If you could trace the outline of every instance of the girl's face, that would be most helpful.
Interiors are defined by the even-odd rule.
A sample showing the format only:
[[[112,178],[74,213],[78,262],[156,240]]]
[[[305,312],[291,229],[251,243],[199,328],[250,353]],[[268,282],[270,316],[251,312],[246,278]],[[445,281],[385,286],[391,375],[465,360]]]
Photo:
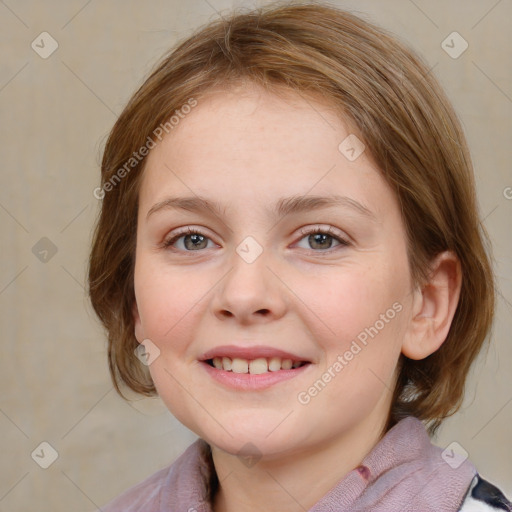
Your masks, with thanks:
[[[290,92],[285,100],[253,86],[237,90],[219,91],[201,100],[148,155],[140,192],[135,270],[136,336],[150,354],[150,372],[161,398],[180,421],[210,443],[232,454],[251,452],[269,459],[310,449],[317,450],[344,439],[356,446],[383,428],[390,407],[396,366],[411,313],[411,281],[406,252],[406,238],[396,197],[366,153],[361,144],[326,104]]]

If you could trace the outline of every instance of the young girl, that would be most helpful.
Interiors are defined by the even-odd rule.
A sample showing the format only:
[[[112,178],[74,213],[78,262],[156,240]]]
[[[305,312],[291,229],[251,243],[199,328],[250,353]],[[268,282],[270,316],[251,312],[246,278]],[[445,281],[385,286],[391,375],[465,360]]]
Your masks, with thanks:
[[[444,419],[460,407],[466,376],[491,326],[494,303],[493,278],[478,217],[471,163],[465,139],[455,113],[431,73],[413,53],[385,31],[334,7],[302,4],[262,9],[213,22],[180,44],[160,65],[131,99],[112,130],[103,156],[101,185],[94,194],[103,201],[90,258],[89,276],[91,303],[108,331],[110,371],[119,394],[122,384],[146,396],[158,393],[171,412],[200,438],[176,461],[112,501],[103,511],[368,511],[512,510],[512,505],[458,450],[437,448],[429,440]]]

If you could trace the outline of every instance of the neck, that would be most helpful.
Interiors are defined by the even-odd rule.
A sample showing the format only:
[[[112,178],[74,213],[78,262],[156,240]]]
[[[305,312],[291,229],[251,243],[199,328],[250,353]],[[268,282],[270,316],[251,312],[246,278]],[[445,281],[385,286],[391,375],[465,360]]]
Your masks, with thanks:
[[[335,437],[293,452],[282,457],[269,459],[263,456],[255,465],[248,464],[238,457],[212,446],[212,456],[219,483],[218,489],[213,500],[213,511],[218,512],[253,512],[253,510],[302,512],[309,509],[316,503],[345,476],[359,465],[363,459],[380,440],[385,426],[385,418],[376,418],[371,415],[361,423]]]

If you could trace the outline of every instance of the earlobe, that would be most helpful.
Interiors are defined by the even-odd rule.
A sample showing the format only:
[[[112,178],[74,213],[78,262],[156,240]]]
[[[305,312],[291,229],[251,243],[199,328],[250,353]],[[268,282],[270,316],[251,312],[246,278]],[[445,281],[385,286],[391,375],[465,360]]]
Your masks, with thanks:
[[[132,308],[132,313],[134,321],[134,324],[135,336],[138,342],[141,343],[141,341],[145,339],[143,335],[142,324],[136,301],[137,300],[134,300]]]
[[[460,262],[456,255],[451,251],[445,251],[437,256],[433,262],[429,279],[421,288],[414,291],[412,311],[412,317],[402,345],[402,353],[411,359],[419,360],[429,356],[437,350],[446,339],[457,307],[460,294],[462,280]]]

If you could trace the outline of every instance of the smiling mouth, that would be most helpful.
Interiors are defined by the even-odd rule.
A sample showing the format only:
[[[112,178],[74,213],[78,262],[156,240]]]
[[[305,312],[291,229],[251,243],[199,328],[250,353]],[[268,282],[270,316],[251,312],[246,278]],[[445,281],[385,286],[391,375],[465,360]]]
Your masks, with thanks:
[[[251,374],[255,375],[284,370],[293,370],[301,367],[310,364],[308,361],[296,361],[289,359],[276,357],[266,358],[258,358],[250,360],[241,358],[219,357],[215,357],[204,361],[211,366],[219,370],[241,374]]]

